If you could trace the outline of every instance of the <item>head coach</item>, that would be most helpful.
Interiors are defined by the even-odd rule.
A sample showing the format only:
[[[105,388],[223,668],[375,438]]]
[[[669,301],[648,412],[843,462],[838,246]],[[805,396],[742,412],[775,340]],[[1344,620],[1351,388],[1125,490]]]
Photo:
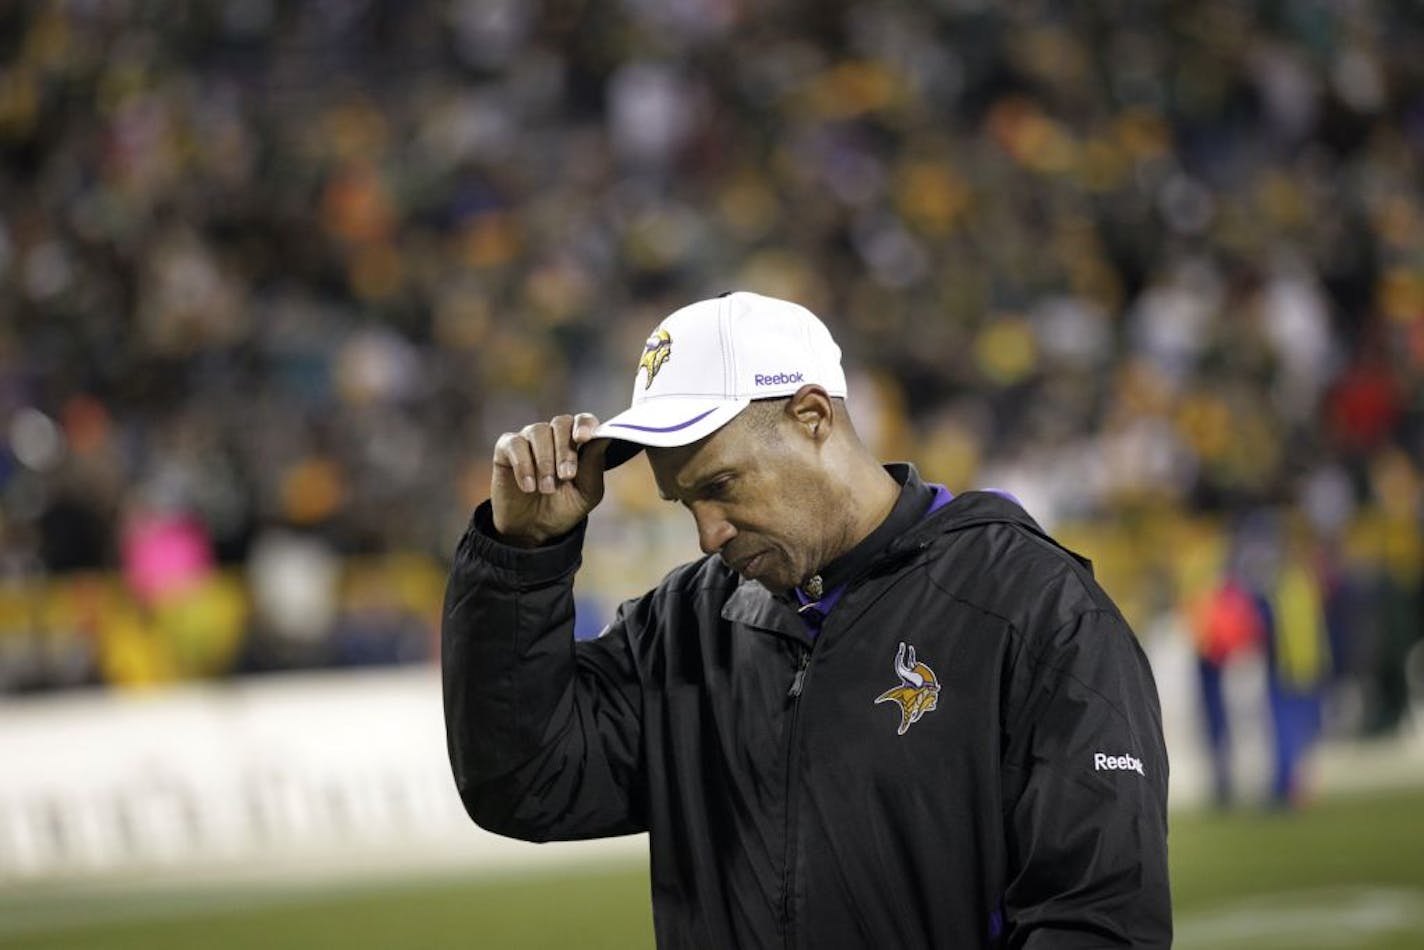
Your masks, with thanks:
[[[494,448],[491,499],[478,507],[456,551],[443,611],[442,668],[448,748],[456,783],[469,814],[486,830],[535,841],[649,832],[655,933],[661,948],[1047,948],[1168,947],[1172,938],[1165,827],[1168,768],[1154,679],[1134,635],[1083,559],[1061,547],[1013,500],[991,492],[952,493],[904,464],[882,465],[859,440],[847,411],[839,348],[813,313],[792,303],[740,291],[678,309],[651,333],[637,366],[632,407],[601,424],[591,414],[563,415],[501,436]],[[598,639],[575,643],[573,587],[589,512],[602,500],[605,470],[645,450],[662,496],[691,513],[705,558],[672,570],[653,590],[623,604]]]

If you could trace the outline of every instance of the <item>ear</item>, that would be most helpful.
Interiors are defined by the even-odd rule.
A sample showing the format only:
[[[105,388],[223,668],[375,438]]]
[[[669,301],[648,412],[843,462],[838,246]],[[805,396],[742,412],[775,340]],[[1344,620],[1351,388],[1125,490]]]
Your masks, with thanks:
[[[835,421],[835,410],[833,401],[824,388],[816,384],[809,384],[802,387],[786,401],[784,410],[800,431],[805,433],[818,443],[824,442],[831,434]]]

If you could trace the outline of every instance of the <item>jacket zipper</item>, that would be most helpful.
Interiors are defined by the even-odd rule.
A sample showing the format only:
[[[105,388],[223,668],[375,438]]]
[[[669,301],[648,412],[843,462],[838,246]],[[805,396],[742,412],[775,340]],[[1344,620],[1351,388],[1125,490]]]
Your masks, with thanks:
[[[789,698],[796,699],[800,697],[804,684],[805,675],[810,659],[810,650],[806,649],[802,651],[798,666],[788,693]]]
[[[794,898],[797,822],[795,765],[797,749],[800,699],[811,657],[812,647],[802,647],[797,668],[787,695],[792,704],[788,729],[786,773],[786,838],[783,889],[782,923],[785,945],[788,949],[794,946],[792,925]]]

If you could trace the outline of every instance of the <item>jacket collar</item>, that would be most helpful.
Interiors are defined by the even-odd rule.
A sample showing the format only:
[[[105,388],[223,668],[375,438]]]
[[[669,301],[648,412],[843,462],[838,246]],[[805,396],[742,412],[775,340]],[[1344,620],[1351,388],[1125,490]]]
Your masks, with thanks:
[[[802,641],[807,640],[805,625],[788,602],[775,596],[759,582],[743,580],[724,604],[721,613],[722,619],[793,637]]]

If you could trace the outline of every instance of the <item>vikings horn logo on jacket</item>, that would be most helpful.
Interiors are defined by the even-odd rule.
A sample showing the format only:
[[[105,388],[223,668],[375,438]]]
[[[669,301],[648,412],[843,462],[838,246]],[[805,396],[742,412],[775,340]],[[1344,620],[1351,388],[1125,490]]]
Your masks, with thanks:
[[[876,699],[876,703],[892,701],[900,705],[901,721],[896,734],[902,735],[926,713],[935,709],[940,688],[936,675],[926,664],[917,661],[914,647],[900,642],[894,665],[895,672],[901,678],[901,684],[884,692]]]

